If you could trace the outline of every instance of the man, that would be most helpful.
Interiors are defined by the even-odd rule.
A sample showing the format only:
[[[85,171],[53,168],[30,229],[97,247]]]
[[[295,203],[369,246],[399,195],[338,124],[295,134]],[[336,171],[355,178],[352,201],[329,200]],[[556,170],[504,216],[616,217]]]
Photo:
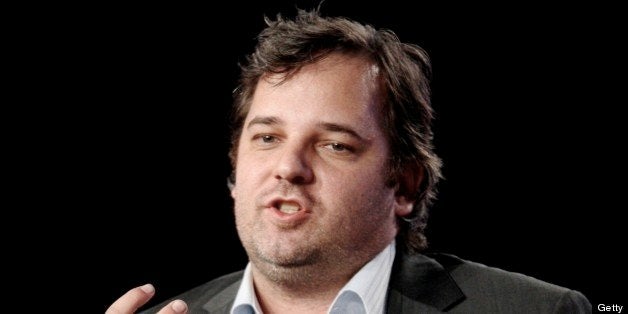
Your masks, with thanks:
[[[428,209],[435,196],[435,186],[441,176],[441,162],[432,150],[431,111],[428,79],[430,68],[427,54],[417,46],[401,43],[392,32],[381,31],[341,18],[322,18],[315,12],[300,11],[295,20],[268,21],[269,26],[260,35],[257,48],[243,68],[240,87],[236,92],[234,130],[230,155],[235,170],[230,182],[238,233],[250,260],[245,270],[222,277],[193,289],[149,311],[163,313],[381,313],[457,312],[492,313],[570,313],[591,312],[591,305],[581,293],[528,277],[470,262],[448,255],[423,255],[419,253],[426,247],[424,232]],[[107,313],[132,313],[149,300],[155,292],[151,284],[130,290],[109,308]]]

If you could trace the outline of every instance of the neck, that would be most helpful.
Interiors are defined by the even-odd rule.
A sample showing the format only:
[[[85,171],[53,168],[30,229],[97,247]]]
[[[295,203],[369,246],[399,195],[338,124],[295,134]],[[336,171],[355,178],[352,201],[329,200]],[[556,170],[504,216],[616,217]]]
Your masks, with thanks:
[[[359,263],[347,264],[342,269],[338,269],[338,264],[333,267],[321,267],[321,264],[282,269],[281,267],[264,265],[264,270],[259,269],[256,264],[252,262],[252,273],[256,295],[264,313],[326,313],[338,293],[347,282],[369,261],[375,256],[373,255]]]
[[[288,286],[281,285],[265,280],[255,280],[255,289],[261,306],[264,313],[326,313],[335,296],[342,287],[342,285],[328,286],[324,288],[314,286],[314,290],[309,293],[306,292],[307,288],[303,287],[297,287],[294,289]]]
[[[312,263],[297,265],[282,265],[261,257],[255,254],[248,254],[251,262],[252,278],[257,298],[264,313],[326,313],[338,293],[356,273],[386,247],[392,240],[394,236],[387,240],[381,240],[371,245],[363,246],[362,250],[356,249],[335,250],[335,254],[324,254],[325,258],[314,259]]]

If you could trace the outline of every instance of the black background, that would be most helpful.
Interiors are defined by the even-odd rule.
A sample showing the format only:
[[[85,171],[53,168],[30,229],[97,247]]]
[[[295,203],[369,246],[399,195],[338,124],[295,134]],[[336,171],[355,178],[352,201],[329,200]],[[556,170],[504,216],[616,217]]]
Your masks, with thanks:
[[[33,92],[48,100],[33,115],[45,123],[37,134],[42,174],[36,184],[46,190],[38,196],[45,205],[33,226],[45,231],[39,242],[55,253],[45,253],[40,267],[54,271],[53,290],[65,296],[88,300],[89,312],[100,312],[127,289],[151,281],[157,288],[155,303],[225,273],[241,269],[247,261],[235,231],[230,200],[225,183],[229,173],[227,119],[239,63],[253,49],[254,39],[263,26],[263,15],[294,15],[295,7],[312,8],[317,2],[292,0],[261,4],[226,3],[219,5],[96,5],[56,9],[48,25],[35,28],[35,64],[41,64],[41,79],[48,87]],[[322,7],[323,15],[339,15],[395,31],[402,41],[417,43],[431,55],[433,66],[433,104],[438,116],[435,125],[437,153],[443,158],[445,179],[440,186],[440,197],[433,209],[428,234],[432,251],[450,252],[466,259],[522,273],[583,292],[595,306],[621,302],[615,284],[625,285],[625,261],[617,254],[626,247],[623,220],[625,179],[625,128],[619,108],[625,105],[625,97],[617,97],[621,80],[613,79],[623,58],[616,50],[619,24],[613,8],[570,6],[551,8],[539,5],[432,7],[391,0],[368,5],[328,0]]]

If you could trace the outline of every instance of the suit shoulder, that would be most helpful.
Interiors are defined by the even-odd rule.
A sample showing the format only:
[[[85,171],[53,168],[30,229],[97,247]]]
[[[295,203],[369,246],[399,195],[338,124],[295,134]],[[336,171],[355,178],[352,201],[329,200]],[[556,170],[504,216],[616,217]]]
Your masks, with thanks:
[[[471,261],[460,259],[455,256],[449,255],[450,260],[456,258],[461,262],[455,267],[451,268],[450,273],[455,280],[460,284],[466,285],[480,283],[486,285],[498,287],[501,289],[506,288],[515,289],[543,291],[544,294],[552,294],[556,293],[561,294],[565,292],[569,289],[543,281],[533,277],[524,274],[513,272]]]
[[[212,280],[193,289],[192,290],[200,288],[207,288],[206,293],[216,290],[215,291],[219,292],[225,289],[225,288],[242,279],[244,271],[242,270],[233,273],[227,274]]]
[[[466,302],[473,303],[477,300],[490,303],[501,309],[524,309],[529,312],[588,313],[592,311],[591,305],[584,295],[577,291],[546,282],[530,276],[462,259],[456,256],[447,254],[435,254],[430,256],[438,261],[450,274],[462,290],[466,297]]]

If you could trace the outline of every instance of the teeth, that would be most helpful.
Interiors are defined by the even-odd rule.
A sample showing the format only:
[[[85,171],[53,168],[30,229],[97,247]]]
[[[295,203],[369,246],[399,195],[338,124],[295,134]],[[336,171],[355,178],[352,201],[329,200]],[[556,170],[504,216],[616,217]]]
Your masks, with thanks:
[[[299,210],[299,206],[297,204],[285,202],[283,203],[281,203],[279,210],[284,213],[291,214],[295,213]]]

